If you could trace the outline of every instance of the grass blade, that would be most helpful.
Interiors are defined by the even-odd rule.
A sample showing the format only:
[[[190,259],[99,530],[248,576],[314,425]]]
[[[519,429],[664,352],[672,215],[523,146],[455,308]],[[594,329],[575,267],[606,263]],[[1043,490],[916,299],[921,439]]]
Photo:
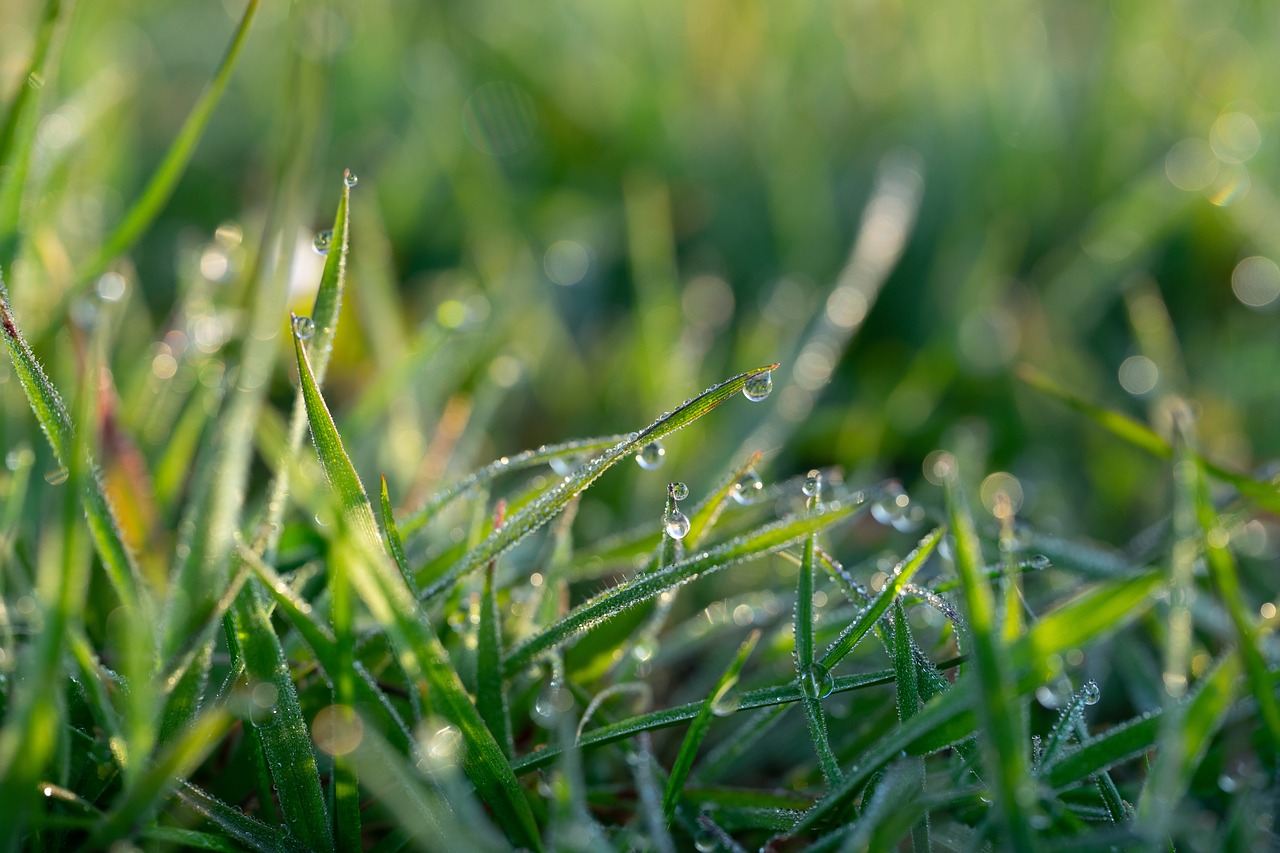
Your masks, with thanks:
[[[183,782],[176,793],[177,798],[186,806],[215,825],[235,841],[259,853],[278,853],[282,851],[304,851],[287,833],[282,835],[276,827],[271,827],[216,798],[189,782]]]
[[[699,748],[709,729],[717,702],[735,686],[742,669],[760,637],[760,630],[754,630],[741,644],[734,659],[720,677],[712,691],[702,702],[687,731],[669,775],[662,800],[663,812],[669,824],[682,797],[684,785],[695,760]]]
[[[684,540],[686,549],[696,547],[714,526],[720,515],[738,490],[739,484],[753,472],[763,455],[761,451],[755,451],[744,464],[730,474],[713,493],[697,506],[689,515],[690,529]],[[754,500],[754,496],[747,495],[741,499]]]
[[[455,566],[426,590],[425,595],[431,597],[451,588],[456,581],[502,553],[559,514],[572,499],[586,489],[608,469],[626,457],[635,455],[643,446],[673,433],[703,416],[740,391],[755,377],[770,373],[779,365],[773,364],[743,373],[709,389],[671,412],[662,416],[643,430],[630,435],[576,470],[534,502],[515,511],[500,530],[493,531]]]
[[[1145,425],[1123,414],[1109,410],[1090,401],[1061,385],[1046,374],[1029,365],[1023,364],[1018,367],[1018,377],[1032,387],[1056,399],[1092,420],[1103,428],[1124,440],[1160,458],[1171,458],[1174,450],[1167,441]],[[1274,483],[1261,482],[1241,473],[1231,471],[1197,455],[1196,460],[1210,476],[1230,484],[1242,495],[1257,505],[1273,512],[1280,512],[1280,492]]]
[[[322,466],[341,506],[341,522],[352,525],[357,544],[363,546],[365,559],[353,570],[352,581],[377,620],[386,625],[403,661],[408,659],[418,671],[409,673],[412,681],[429,688],[430,699],[443,716],[459,728],[465,744],[462,757],[463,769],[514,842],[535,849],[542,849],[530,807],[509,764],[466,691],[443,646],[430,627],[404,580],[388,567],[367,495],[347,454],[314,379],[305,349],[295,332],[295,352],[312,435]]]
[[[476,668],[477,672],[476,701],[479,712],[508,758],[514,753],[513,738],[505,684],[501,667],[502,648],[501,633],[501,617],[496,597],[495,582],[496,561],[491,561],[485,568],[478,627]],[[500,501],[494,520],[495,527],[501,527],[504,506]]]
[[[1005,824],[1009,844],[1017,850],[1033,850],[1036,843],[1027,809],[1028,804],[1034,802],[1034,790],[1027,776],[1027,741],[1022,735],[1016,696],[1001,637],[993,594],[984,572],[980,545],[955,462],[946,466],[948,516],[956,541],[956,565],[961,581],[968,614],[981,699],[978,708],[985,736],[981,738],[989,778],[994,778],[998,805]]]
[[[794,659],[797,681],[802,689],[803,697],[801,701],[807,720],[809,734],[825,780],[829,788],[837,783],[841,775],[837,761],[830,745],[825,718],[821,703],[829,684],[829,670],[817,668],[814,656],[813,623],[814,567],[817,532],[810,534],[805,540],[798,576],[793,628],[794,642]],[[810,510],[816,505],[817,495],[809,499]]]
[[[817,514],[779,521],[762,527],[731,541],[614,587],[581,604],[556,623],[525,641],[504,660],[504,673],[508,677],[521,671],[543,652],[562,645],[598,624],[667,590],[676,588],[694,579],[789,546],[813,532],[849,518],[867,503],[862,502],[832,503],[822,506]]]
[[[242,49],[259,4],[259,0],[247,0],[245,10],[211,82],[201,95],[141,194],[104,243],[98,254],[78,272],[72,294],[82,288],[104,271],[112,260],[130,249],[149,227],[171,196],[187,166],[208,123],[228,84],[237,59]]]
[[[916,660],[916,649],[901,598],[894,600],[893,656],[896,685],[897,706],[899,721],[904,723],[916,715],[919,709],[919,683]],[[915,853],[923,853],[931,849],[928,812],[926,810],[921,819],[911,827],[912,848]],[[926,790],[926,769],[923,756],[904,759],[911,767],[918,780],[911,787],[910,797],[922,801]]]
[[[841,634],[824,654],[820,662],[828,671],[834,668],[862,639],[888,610],[903,588],[930,556],[945,532],[945,527],[939,526],[921,539],[916,548],[895,566],[890,580],[877,596]]]

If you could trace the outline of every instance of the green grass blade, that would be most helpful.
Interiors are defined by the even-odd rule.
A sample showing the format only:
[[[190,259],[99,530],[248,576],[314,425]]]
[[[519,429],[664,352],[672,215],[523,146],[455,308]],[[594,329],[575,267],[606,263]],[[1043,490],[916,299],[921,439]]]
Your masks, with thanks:
[[[281,834],[278,828],[269,826],[216,798],[189,782],[183,782],[176,793],[177,798],[186,806],[216,826],[232,840],[259,853],[278,853],[282,851],[301,851],[305,849],[287,834]]]
[[[644,429],[630,435],[570,474],[540,498],[513,512],[501,529],[493,531],[455,566],[426,590],[425,595],[431,597],[451,588],[456,581],[502,553],[558,515],[572,499],[586,489],[607,470],[623,459],[636,454],[644,445],[671,434],[697,420],[743,389],[747,382],[755,377],[772,372],[778,365],[774,364],[745,372],[711,388],[669,413],[664,415]]]
[[[317,386],[322,386],[331,356],[342,306],[349,249],[349,214],[350,186],[347,182],[349,171],[344,174],[343,186],[335,215],[331,240],[311,314],[312,333],[306,344]],[[290,464],[284,464],[278,467],[268,493],[267,509],[255,539],[255,549],[269,561],[277,545],[283,528],[283,518],[290,486]],[[300,389],[296,396],[290,422],[286,455],[291,460],[296,454],[303,441],[307,427],[306,407]]]
[[[96,256],[79,270],[72,293],[82,288],[104,271],[112,260],[130,249],[149,227],[168,201],[186,168],[205,129],[228,84],[237,59],[243,47],[260,0],[247,0],[245,10],[211,82],[196,102],[181,129],[151,176],[142,193],[106,240]]]
[[[694,702],[640,715],[614,723],[600,726],[583,733],[575,745],[580,749],[597,746],[631,738],[643,732],[675,726],[695,718],[702,707],[703,702]],[[798,702],[802,694],[797,684],[788,684],[743,692],[735,713]],[[833,694],[882,685],[893,682],[892,670],[882,670],[875,672],[834,678]],[[511,765],[519,773],[526,773],[551,763],[562,750],[559,746],[551,745],[515,760]]]
[[[333,848],[331,825],[308,729],[285,655],[264,604],[254,586],[247,586],[241,592],[231,612],[229,639],[234,657],[243,662],[245,676],[251,688],[261,684],[270,685],[276,701],[260,720],[254,718],[253,725],[284,821],[295,838],[313,850],[328,850]],[[272,792],[260,792],[269,797]]]
[[[899,722],[906,722],[916,715],[919,709],[919,683],[916,659],[916,648],[900,597],[894,601],[893,654]],[[926,811],[920,821],[911,827],[912,848],[915,853],[923,853],[931,849],[928,812]],[[913,765],[912,770],[917,780],[911,787],[910,798],[922,801],[926,790],[926,769],[923,757],[903,759]]]
[[[824,654],[820,662],[827,670],[831,670],[852,650],[888,610],[901,591],[903,586],[907,584],[932,553],[945,532],[945,527],[939,526],[921,539],[916,548],[895,567],[885,587],[876,597],[842,633]]]
[[[669,775],[662,799],[663,812],[668,822],[672,819],[681,800],[685,783],[692,768],[699,748],[709,729],[717,702],[736,685],[742,669],[760,637],[760,630],[755,630],[741,644],[734,659],[721,675],[710,694],[703,700],[685,735]]]
[[[462,495],[487,484],[504,474],[557,461],[575,461],[584,456],[593,456],[626,440],[626,435],[614,435],[596,438],[582,439],[551,445],[546,445],[496,460],[429,498],[423,506],[407,515],[399,525],[402,536],[408,537],[418,531],[437,513]]]
[[[403,541],[394,518],[386,478],[384,474],[381,478],[380,503],[384,530],[389,551],[403,579],[416,599],[419,595],[419,590],[403,546]]]
[[[18,329],[11,311],[9,296],[0,272],[0,326],[18,378],[39,423],[59,463],[65,467],[70,465],[76,446],[75,430],[63,401]],[[136,562],[124,542],[97,469],[90,463],[90,471],[82,480],[84,509],[95,546],[107,575],[123,605],[136,612],[143,601],[144,591]]]
[[[723,511],[732,499],[738,484],[753,471],[764,454],[760,451],[755,451],[744,464],[730,474],[713,493],[698,505],[689,515],[690,529],[684,540],[685,548],[694,548],[700,543],[714,526]]]
[[[577,607],[556,623],[522,643],[504,661],[504,673],[509,677],[521,671],[543,652],[564,644],[603,621],[693,579],[792,545],[809,534],[849,518],[867,502],[850,502],[825,504],[818,513],[780,521],[761,527],[731,541],[680,561],[666,568],[643,575],[605,591]]]
[[[1280,755],[1280,714],[1267,666],[1261,651],[1258,630],[1244,600],[1235,557],[1228,547],[1229,536],[1212,502],[1207,485],[1197,468],[1182,486],[1193,489],[1196,513],[1203,535],[1205,560],[1217,591],[1231,620],[1253,697],[1258,704],[1261,719],[1273,753]]]
[[[338,666],[330,674],[334,704],[331,710],[335,726],[348,727],[355,725],[356,676],[355,663],[354,609],[349,576],[359,556],[356,548],[348,540],[347,530],[345,526],[330,544],[327,568],[330,619],[335,639]],[[333,751],[333,791],[335,848],[340,851],[361,851],[360,810],[358,785],[354,760],[347,751]]]
[[[830,745],[824,712],[821,703],[829,676],[827,669],[816,669],[814,656],[813,623],[814,566],[817,535],[815,531],[805,539],[798,577],[793,627],[794,645],[794,660],[797,682],[801,685],[803,696],[801,702],[807,721],[809,734],[825,780],[829,788],[837,783],[841,775],[838,763]],[[817,498],[809,498],[811,508],[816,502]]]
[[[461,731],[465,747],[461,761],[465,772],[514,842],[535,849],[542,848],[530,807],[509,764],[466,691],[447,654],[402,578],[388,566],[367,494],[345,450],[313,376],[305,349],[295,332],[295,352],[312,435],[322,466],[340,504],[342,522],[352,526],[356,543],[363,547],[365,559],[353,568],[352,581],[377,620],[386,625],[404,660],[409,659],[418,672],[409,674],[412,682],[426,682],[433,705]]]
[[[476,701],[479,712],[508,758],[514,753],[513,739],[505,681],[502,675],[501,660],[502,656],[501,617],[497,601],[494,578],[496,566],[492,561],[485,569],[480,609],[480,621],[478,627],[476,668],[477,672]]]
[[[174,788],[181,784],[181,780],[194,771],[203,760],[219,743],[230,727],[232,719],[225,711],[216,710],[201,714],[184,732],[169,743],[166,747],[147,767],[136,783],[126,788],[116,806],[105,816],[88,841],[86,849],[104,849],[112,842],[126,835],[146,816],[157,808]]]
[[[65,13],[73,4],[67,0],[46,0],[36,31],[32,56],[0,131],[0,163],[6,167],[0,178],[0,265],[9,267],[17,256],[22,198],[37,133],[41,93],[48,80],[48,71],[53,65],[55,36],[62,22],[70,17]]]
[[[1056,399],[1092,420],[1103,428],[1124,440],[1160,458],[1171,458],[1174,450],[1169,443],[1151,429],[1126,415],[1109,410],[1062,386],[1046,374],[1033,367],[1023,364],[1018,369],[1019,378],[1032,387]],[[1261,482],[1241,473],[1231,471],[1200,456],[1196,460],[1210,476],[1228,483],[1252,502],[1272,512],[1280,512],[1280,492],[1274,483]]]
[[[955,464],[951,463],[946,481],[949,520],[956,539],[956,567],[961,580],[970,626],[981,700],[977,705],[983,724],[981,741],[985,746],[984,755],[989,778],[994,779],[998,807],[1003,818],[1009,844],[1017,850],[1032,850],[1036,844],[1027,805],[1034,802],[1034,790],[1027,775],[1029,761],[1027,741],[1022,734],[1015,690],[1001,638],[993,593],[982,569],[984,564],[977,535]]]

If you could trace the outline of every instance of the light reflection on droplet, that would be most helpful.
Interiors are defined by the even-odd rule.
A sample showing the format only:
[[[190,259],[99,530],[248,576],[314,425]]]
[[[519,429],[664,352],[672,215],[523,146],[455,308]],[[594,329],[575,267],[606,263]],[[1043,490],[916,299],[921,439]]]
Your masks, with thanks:
[[[997,510],[1001,509],[1015,515],[1021,508],[1024,498],[1024,494],[1020,481],[1008,472],[994,472],[984,479],[979,490],[980,499],[987,510],[998,517],[1002,517]],[[1002,503],[1000,499],[1002,495],[1006,499]]]

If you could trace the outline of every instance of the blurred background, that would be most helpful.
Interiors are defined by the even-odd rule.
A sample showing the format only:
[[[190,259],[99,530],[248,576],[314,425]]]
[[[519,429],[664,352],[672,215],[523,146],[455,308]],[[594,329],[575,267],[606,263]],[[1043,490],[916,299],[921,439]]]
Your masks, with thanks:
[[[384,469],[406,504],[492,458],[544,443],[637,429],[712,382],[779,360],[772,397],[759,407],[737,399],[669,442],[662,470],[613,473],[589,494],[578,521],[591,535],[659,514],[667,480],[684,479],[698,495],[750,450],[767,450],[766,477],[791,477],[814,465],[839,466],[853,484],[891,475],[926,491],[921,464],[935,448],[962,446],[978,470],[1016,478],[1022,513],[1044,528],[1123,543],[1167,508],[1166,463],[1144,456],[1018,382],[1013,368],[1028,361],[1094,399],[1162,427],[1165,394],[1186,394],[1197,404],[1199,440],[1210,457],[1248,471],[1280,453],[1279,204],[1276,200],[1280,6],[1261,0],[1096,3],[686,0],[421,3],[263,1],[229,87],[174,194],[140,242],[63,318],[53,313],[70,284],[137,196],[216,68],[244,8],[242,0],[197,3],[77,3],[43,98],[17,260],[6,273],[27,329],[44,332],[41,354],[56,361],[105,302],[127,302],[112,360],[129,427],[147,456],[175,439],[185,394],[221,384],[254,289],[289,283],[293,308],[307,312],[322,262],[310,244],[332,221],[344,167],[355,173],[347,304],[327,391],[367,483]],[[6,0],[0,20],[0,91],[7,103],[22,84],[42,3]],[[9,447],[31,430],[15,381],[3,391]],[[274,410],[286,413],[292,397],[287,359],[272,374]],[[1262,525],[1247,544],[1260,557],[1274,547]]]

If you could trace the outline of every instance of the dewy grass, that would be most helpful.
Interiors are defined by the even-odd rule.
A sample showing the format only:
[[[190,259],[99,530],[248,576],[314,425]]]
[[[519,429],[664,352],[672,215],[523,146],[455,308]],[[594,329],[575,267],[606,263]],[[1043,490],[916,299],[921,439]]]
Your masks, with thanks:
[[[159,223],[233,78],[260,3],[249,0],[211,82],[114,228],[66,253],[55,238],[65,223],[32,202],[70,178],[40,159],[42,111],[57,95],[20,85],[0,130],[0,324],[9,360],[0,379],[5,466],[0,481],[0,850],[73,850],[128,846],[222,850],[897,849],[1097,849],[1143,845],[1207,848],[1205,822],[1248,845],[1265,841],[1280,762],[1275,590],[1267,584],[1277,484],[1211,458],[1233,458],[1181,419],[1172,435],[1075,393],[1032,367],[1021,378],[1113,435],[1154,459],[1148,472],[1104,484],[1150,509],[1148,492],[1165,483],[1171,519],[1124,548],[1086,539],[1092,497],[1078,481],[1034,483],[1059,509],[1013,517],[1024,495],[981,471],[985,438],[968,422],[936,425],[953,452],[936,455],[910,498],[881,479],[895,461],[882,438],[917,414],[901,401],[937,400],[956,368],[921,358],[892,397],[892,416],[856,407],[834,443],[786,444],[845,375],[837,360],[867,318],[907,238],[924,179],[904,161],[889,161],[840,283],[820,300],[793,281],[714,371],[695,353],[734,310],[748,310],[709,275],[667,294],[676,232],[657,179],[628,178],[642,322],[616,335],[616,361],[589,364],[563,329],[555,298],[528,295],[539,273],[510,222],[467,248],[472,269],[396,306],[389,278],[374,305],[360,247],[390,241],[350,171],[314,183],[304,156],[271,183],[260,238],[227,225],[190,266],[240,282],[223,289],[183,268],[173,320],[142,298],[124,255]],[[324,192],[325,257],[313,301],[290,295],[294,239],[311,192]],[[48,0],[24,74],[51,81],[70,4]],[[461,172],[457,189],[469,222],[498,220],[504,190],[493,175]],[[431,313],[414,345],[380,346],[379,327],[429,300]],[[317,99],[288,89],[279,100],[282,125],[301,135]],[[301,15],[292,34],[314,63],[331,45],[320,20]],[[566,288],[563,258],[596,260],[568,239],[542,252],[542,271]],[[561,433],[521,415],[525,395],[582,421]],[[482,99],[466,107],[468,133],[488,121]],[[524,370],[537,359],[556,365],[551,379]]]

